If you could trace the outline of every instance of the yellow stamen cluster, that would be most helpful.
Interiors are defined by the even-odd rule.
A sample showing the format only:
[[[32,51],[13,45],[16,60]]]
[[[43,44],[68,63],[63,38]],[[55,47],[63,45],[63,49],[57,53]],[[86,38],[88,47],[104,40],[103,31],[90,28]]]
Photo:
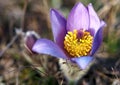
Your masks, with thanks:
[[[89,32],[83,30],[83,32],[82,30],[83,34],[81,38],[79,40],[77,35],[79,34],[78,33],[77,30],[72,31],[74,32],[68,32],[65,37],[64,43],[64,47],[67,51],[72,57],[77,57],[84,56],[88,55],[92,47],[93,37],[94,36],[91,36]]]

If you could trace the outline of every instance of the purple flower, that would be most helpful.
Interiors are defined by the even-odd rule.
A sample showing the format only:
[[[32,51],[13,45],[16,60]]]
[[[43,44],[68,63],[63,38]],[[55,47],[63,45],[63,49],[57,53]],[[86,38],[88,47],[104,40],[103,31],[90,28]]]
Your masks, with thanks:
[[[36,52],[32,51],[32,48],[35,43],[40,37],[36,32],[32,31],[29,31],[25,33],[24,42],[25,42],[25,46],[30,53],[36,54]]]
[[[102,41],[102,32],[104,25],[105,27],[105,22],[100,20],[95,11],[92,5],[93,4],[89,4],[86,8],[82,3],[77,3],[72,9],[69,15],[68,16],[67,21],[57,10],[53,9],[50,10],[50,17],[52,26],[52,30],[54,38],[55,43],[50,40],[46,39],[38,39],[34,45],[32,49],[34,52],[51,55],[55,57],[60,58],[67,59],[74,63],[76,63],[81,69],[85,69],[93,59],[93,55],[99,47]]]

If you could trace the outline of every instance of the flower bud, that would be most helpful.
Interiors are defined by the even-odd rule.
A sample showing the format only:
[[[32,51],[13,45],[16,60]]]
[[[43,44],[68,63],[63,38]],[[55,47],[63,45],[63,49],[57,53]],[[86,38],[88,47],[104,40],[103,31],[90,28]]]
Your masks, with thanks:
[[[41,38],[40,37],[36,32],[32,31],[28,31],[27,33],[26,31],[24,42],[25,40],[25,46],[28,50],[29,51],[32,53],[36,53],[32,51],[32,48],[37,39]]]

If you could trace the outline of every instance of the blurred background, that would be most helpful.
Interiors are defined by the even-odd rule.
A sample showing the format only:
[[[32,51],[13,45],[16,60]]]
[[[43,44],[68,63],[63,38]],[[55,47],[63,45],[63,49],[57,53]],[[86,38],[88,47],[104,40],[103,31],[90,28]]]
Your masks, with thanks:
[[[75,85],[73,84],[80,85],[120,85],[120,0],[0,0],[0,85]],[[25,33],[29,31],[35,31],[42,38],[47,38],[53,40],[53,38],[51,30],[51,26],[50,22],[49,15],[50,8],[54,8],[59,10],[66,18],[71,9],[77,2],[81,2],[86,6],[90,3],[92,3],[100,18],[100,19],[104,20],[107,24],[103,32],[103,38],[104,36],[103,42],[100,48],[95,55],[96,61],[96,63],[91,66],[88,70],[81,75],[77,82],[71,81],[65,76],[64,72],[61,71],[60,66],[57,59],[47,55],[41,55],[33,54],[25,48]]]

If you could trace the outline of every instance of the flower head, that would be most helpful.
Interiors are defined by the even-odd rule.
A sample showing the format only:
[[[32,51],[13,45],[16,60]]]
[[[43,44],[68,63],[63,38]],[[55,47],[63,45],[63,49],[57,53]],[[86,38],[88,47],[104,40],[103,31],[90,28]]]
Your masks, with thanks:
[[[50,17],[51,21],[52,29],[53,34],[55,43],[47,39],[41,39],[37,40],[32,49],[35,52],[39,53],[48,54],[58,58],[61,58],[68,59],[73,62],[77,64],[81,67],[79,68],[85,69],[89,63],[93,60],[93,55],[99,47],[102,41],[102,30],[105,25],[104,21],[100,21],[100,20],[95,11],[92,5],[93,4],[89,4],[86,8],[82,3],[77,3],[72,9],[68,16],[67,21],[57,10],[53,9],[50,10]]]

